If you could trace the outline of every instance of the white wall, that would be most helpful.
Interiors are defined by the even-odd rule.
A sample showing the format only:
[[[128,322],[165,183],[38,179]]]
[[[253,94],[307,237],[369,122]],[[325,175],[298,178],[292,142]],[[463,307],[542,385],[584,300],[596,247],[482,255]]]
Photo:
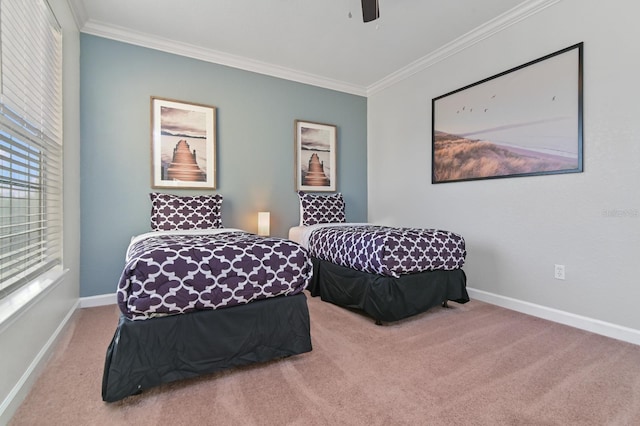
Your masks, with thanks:
[[[58,336],[77,305],[79,293],[79,231],[80,227],[79,172],[80,131],[79,106],[79,34],[66,0],[48,0],[63,29],[64,69],[63,81],[64,111],[64,213],[64,267],[68,270],[60,282],[51,286],[14,317],[0,325],[0,424],[6,424],[17,408],[45,363]]]
[[[636,263],[640,254],[640,85],[639,26],[637,22],[640,6],[635,0],[594,1],[563,0],[435,64],[392,86],[373,94],[368,100],[368,159],[369,221],[392,224],[444,228],[461,233],[466,239],[468,251],[466,267],[469,287],[505,300],[511,299],[626,328],[640,331],[640,311],[637,307],[640,291]],[[582,41],[584,45],[584,173],[488,180],[431,185],[431,102],[433,98]],[[554,264],[566,264],[566,281],[553,279]],[[622,212],[624,216],[606,214],[613,209]]]

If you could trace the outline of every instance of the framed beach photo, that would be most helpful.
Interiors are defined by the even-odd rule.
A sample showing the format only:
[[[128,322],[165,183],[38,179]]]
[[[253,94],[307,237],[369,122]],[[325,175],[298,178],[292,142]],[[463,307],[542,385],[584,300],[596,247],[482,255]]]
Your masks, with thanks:
[[[216,189],[216,108],[212,106],[191,103],[155,97],[151,97],[151,158],[152,188],[212,189]]]
[[[432,99],[432,183],[439,183],[485,179],[583,172],[583,43],[579,43],[444,95]]]
[[[336,160],[337,127],[333,125],[312,122],[299,120],[295,120],[294,126],[295,130],[295,191],[320,192],[329,192],[336,191],[336,171],[337,167]]]

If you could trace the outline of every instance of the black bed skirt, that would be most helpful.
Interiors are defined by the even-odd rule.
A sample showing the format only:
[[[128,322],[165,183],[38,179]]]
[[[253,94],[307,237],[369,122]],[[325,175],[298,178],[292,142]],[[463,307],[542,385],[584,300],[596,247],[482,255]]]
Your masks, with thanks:
[[[392,322],[418,314],[447,301],[454,301],[461,304],[470,301],[466,288],[466,275],[462,269],[447,271],[437,270],[405,275],[398,278],[367,273],[340,266],[317,258],[312,258],[313,266],[313,274],[309,289],[312,296],[320,296],[322,300],[344,307],[363,311],[377,321]]]
[[[102,384],[102,397],[104,401],[113,402],[158,385],[238,366],[261,362],[311,351],[310,322],[306,297],[303,292],[293,296],[282,296],[224,309],[203,311],[139,321],[132,321],[122,316],[107,351]]]

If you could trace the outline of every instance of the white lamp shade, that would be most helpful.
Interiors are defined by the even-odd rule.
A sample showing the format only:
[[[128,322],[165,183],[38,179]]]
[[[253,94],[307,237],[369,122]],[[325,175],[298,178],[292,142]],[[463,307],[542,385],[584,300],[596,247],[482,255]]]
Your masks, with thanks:
[[[270,233],[270,212],[259,212],[258,215],[258,235],[263,236],[268,236]]]

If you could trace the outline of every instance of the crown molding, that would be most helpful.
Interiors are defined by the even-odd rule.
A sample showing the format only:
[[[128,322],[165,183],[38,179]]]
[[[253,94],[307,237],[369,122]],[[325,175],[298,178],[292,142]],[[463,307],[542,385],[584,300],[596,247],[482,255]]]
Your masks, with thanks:
[[[429,54],[415,61],[403,68],[392,73],[386,77],[367,87],[366,96],[370,96],[382,90],[398,83],[421,71],[426,69],[443,60],[462,51],[491,36],[561,1],[562,0],[531,0],[517,6],[452,41]]]
[[[83,28],[88,19],[88,17],[85,6],[83,0],[67,0],[70,9],[78,29]]]
[[[81,32],[152,49],[240,69],[292,81],[361,96],[366,96],[366,87],[355,85],[292,69],[264,62],[201,47],[135,31],[125,28],[106,24],[89,19],[81,28]]]
[[[88,19],[83,0],[67,0],[71,7],[74,18],[81,32],[131,44],[257,73],[355,95],[367,97],[398,83],[427,68],[478,43],[507,28],[561,1],[562,0],[530,0],[519,5],[465,34],[425,56],[396,71],[367,87],[348,83],[272,64],[176,41]]]

